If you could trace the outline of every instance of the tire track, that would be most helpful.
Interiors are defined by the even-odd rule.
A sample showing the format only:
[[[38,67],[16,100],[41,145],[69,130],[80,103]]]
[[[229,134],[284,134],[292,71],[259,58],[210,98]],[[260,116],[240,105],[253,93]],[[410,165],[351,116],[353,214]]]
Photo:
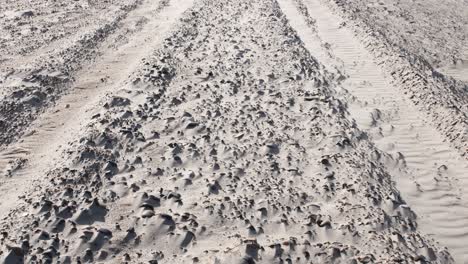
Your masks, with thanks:
[[[388,162],[388,167],[393,169],[393,175],[398,187],[414,210],[418,213],[420,230],[432,235],[452,252],[457,262],[466,261],[468,257],[468,249],[464,246],[468,241],[468,198],[464,191],[468,189],[468,166],[435,129],[426,124],[423,117],[399,88],[394,86],[386,79],[386,75],[374,61],[372,56],[344,25],[339,17],[334,14],[318,0],[305,0],[310,14],[316,21],[315,27],[318,31],[317,36],[298,11],[291,0],[281,0],[280,2],[292,25],[296,29],[309,50],[329,69],[339,68],[349,76],[341,85],[356,99],[350,102],[350,111],[359,126],[367,131],[380,149],[392,154],[399,166]],[[328,44],[330,50],[320,44],[321,40]],[[328,54],[333,54],[336,58]]]
[[[7,74],[1,73],[0,82],[0,149],[20,138],[28,128],[30,124],[57,101],[63,95],[67,93],[69,88],[73,88],[73,80],[80,77],[78,72],[85,68],[88,61],[94,61],[99,55],[100,44],[107,41],[112,34],[118,34],[120,28],[125,26],[126,21],[131,21],[131,13],[136,13],[142,2],[141,0],[132,1],[111,13],[102,14],[109,17],[108,21],[88,31],[85,27],[77,38],[65,43],[51,43],[52,49],[39,50],[30,56],[14,58],[10,65],[18,65],[18,68],[11,69]],[[7,70],[9,65],[1,65],[5,66]],[[57,44],[58,48],[54,48]]]
[[[169,32],[172,26],[185,10],[191,6],[192,1],[179,0],[155,2],[148,0],[130,14],[116,35],[127,34],[130,29],[146,20],[139,30],[127,37],[129,41],[116,49],[110,48],[103,50],[100,58],[78,73],[70,93],[66,95],[51,109],[33,123],[28,133],[18,142],[11,145],[0,153],[0,205],[1,211],[0,216],[4,217],[8,211],[17,205],[11,201],[16,201],[18,195],[22,194],[31,183],[37,180],[36,176],[47,170],[61,154],[62,150],[72,139],[80,137],[82,129],[86,129],[85,125],[93,115],[102,98],[113,91],[121,87],[128,77],[141,63],[141,59],[150,53],[164,40],[163,36]],[[113,42],[106,44],[112,46]]]

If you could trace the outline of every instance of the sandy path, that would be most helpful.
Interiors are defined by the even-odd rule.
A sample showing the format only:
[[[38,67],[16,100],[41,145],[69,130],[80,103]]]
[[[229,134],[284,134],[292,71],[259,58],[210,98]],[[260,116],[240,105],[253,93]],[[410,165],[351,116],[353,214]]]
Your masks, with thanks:
[[[433,127],[424,122],[424,118],[398,88],[391,85],[379,66],[375,64],[372,57],[355,37],[351,31],[345,27],[340,27],[341,20],[318,0],[310,0],[304,1],[312,18],[316,19],[318,36],[315,36],[312,30],[308,28],[303,16],[297,11],[292,0],[280,0],[282,8],[306,45],[318,59],[330,69],[339,68],[349,76],[341,85],[356,98],[355,102],[350,102],[350,112],[360,127],[368,131],[379,148],[400,158],[407,166],[394,169],[392,174],[400,191],[418,215],[421,231],[428,234],[433,234],[436,239],[449,248],[457,262],[468,261],[468,249],[464,246],[468,241],[468,197],[465,192],[468,188],[468,169],[467,165]],[[329,57],[325,49],[317,53],[317,47],[320,47],[319,38],[331,45],[331,50],[336,59]],[[393,164],[388,164],[390,169]]]
[[[24,80],[29,78],[33,72],[40,70],[45,70],[51,58],[59,58],[63,60],[63,56],[68,55],[73,51],[75,52],[81,49],[91,53],[99,40],[107,37],[118,32],[120,25],[124,28],[134,18],[138,11],[134,10],[140,6],[144,1],[140,0],[133,0],[121,6],[114,6],[108,10],[102,10],[101,18],[97,18],[104,20],[100,22],[90,20],[93,18],[87,17],[89,25],[83,25],[83,27],[77,28],[66,37],[51,40],[47,45],[43,45],[29,53],[25,54],[12,54],[4,58],[0,61],[0,100],[11,93],[9,88],[24,85],[29,86],[34,85]],[[79,57],[76,53],[73,61],[71,62],[76,63],[81,60],[86,60],[85,56]],[[126,18],[129,13],[135,14],[132,17]],[[63,61],[58,64],[64,64],[68,67],[67,62]],[[80,20],[79,17],[74,20]]]
[[[156,2],[148,0],[129,14],[130,15],[123,21],[123,25],[114,35],[124,34],[137,23],[145,21],[142,27],[133,32],[128,42],[116,49],[112,47],[116,39],[110,38],[108,43],[103,43],[102,54],[97,60],[78,73],[77,78],[70,93],[64,96],[53,109],[49,110],[31,125],[30,132],[19,142],[11,145],[0,153],[0,170],[1,174],[0,195],[0,217],[4,217],[7,212],[17,204],[12,202],[37,180],[37,176],[45,172],[48,168],[53,167],[54,161],[59,158],[63,147],[74,138],[79,138],[86,123],[93,115],[101,100],[107,94],[120,87],[127,78],[141,62],[141,59],[149,55],[160,42],[164,40],[163,36],[170,30],[171,26],[192,3],[192,1],[178,0]],[[13,178],[9,176],[10,172],[16,172]]]
[[[41,46],[31,52],[24,54],[14,54],[7,57],[7,58],[0,62],[0,66],[3,68],[10,68],[17,69],[18,66],[23,67],[26,65],[30,65],[39,59],[56,53],[73,44],[83,38],[83,35],[97,33],[98,29],[109,27],[117,23],[122,19],[126,18],[121,16],[113,17],[111,16],[118,12],[122,8],[128,8],[132,13],[131,7],[138,7],[144,1],[138,0],[132,0],[124,7],[118,6],[114,6],[113,9],[107,10],[102,10],[106,13],[103,13],[101,19],[108,19],[103,23],[93,23],[77,29],[78,30],[63,38],[53,39],[46,45]]]
[[[389,102],[374,96],[380,87],[387,87],[384,76],[352,34],[344,36],[345,46],[333,39],[338,34],[320,26],[316,32],[312,17],[333,16],[317,2],[307,2],[314,14],[306,19],[302,0],[272,0],[197,0],[192,6],[192,1],[174,0],[153,3],[148,0],[128,16],[119,30],[100,45],[101,56],[77,74],[77,80],[56,106],[38,119],[28,136],[2,154],[2,169],[6,174],[0,199],[11,203],[1,205],[1,228],[0,259],[21,262],[97,263],[299,263],[372,263],[421,262],[452,263],[450,254],[419,230],[416,216],[394,184],[393,177],[406,175],[406,167],[398,165],[392,178],[384,164],[393,165],[399,161],[376,149],[373,142],[353,123],[355,118],[374,140],[393,140],[391,135],[377,138],[379,126],[397,122],[400,110],[409,105],[404,101]],[[392,115],[382,106],[381,118],[369,118],[369,111],[386,103]],[[364,95],[355,101],[344,88],[360,96],[361,86]],[[399,143],[406,132],[393,132]],[[18,170],[10,174],[7,167],[16,163]],[[409,165],[416,163],[407,153]],[[365,64],[353,64],[362,58]],[[351,77],[342,78],[342,70]],[[23,202],[14,202],[20,195]],[[347,103],[352,106],[350,117]]]

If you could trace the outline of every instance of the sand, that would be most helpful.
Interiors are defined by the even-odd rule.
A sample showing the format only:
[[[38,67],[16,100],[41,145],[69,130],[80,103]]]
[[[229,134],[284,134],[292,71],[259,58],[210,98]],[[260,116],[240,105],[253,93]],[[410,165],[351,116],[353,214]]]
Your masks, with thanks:
[[[0,260],[5,263],[454,263],[468,262],[468,207],[467,100],[463,44],[467,31],[462,3],[451,2],[434,14],[435,1],[414,1],[418,6],[390,1],[274,0],[250,1],[207,0],[75,1],[73,5],[35,1],[25,12],[26,1],[7,1],[0,17],[4,36],[1,41],[0,128]],[[47,29],[48,34],[23,33],[26,25]],[[425,14],[432,14],[434,27],[427,26]],[[441,39],[451,43],[441,48]],[[443,27],[452,20],[453,28]],[[402,22],[410,16],[412,23]]]

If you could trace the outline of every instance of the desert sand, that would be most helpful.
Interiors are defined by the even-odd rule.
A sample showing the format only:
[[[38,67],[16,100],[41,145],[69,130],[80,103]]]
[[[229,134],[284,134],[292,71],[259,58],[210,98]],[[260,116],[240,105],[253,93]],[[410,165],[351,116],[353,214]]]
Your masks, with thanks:
[[[367,263],[468,263],[468,35],[468,5],[466,1],[316,0],[118,0],[78,1],[5,0],[0,9],[0,263]]]

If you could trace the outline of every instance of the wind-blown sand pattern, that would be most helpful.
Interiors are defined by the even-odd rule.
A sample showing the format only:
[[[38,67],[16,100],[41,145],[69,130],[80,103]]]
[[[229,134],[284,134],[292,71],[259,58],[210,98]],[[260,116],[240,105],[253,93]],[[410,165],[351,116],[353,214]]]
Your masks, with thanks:
[[[7,1],[0,19],[7,37],[1,38],[0,78],[0,260],[4,263],[414,263],[465,263],[468,259],[468,203],[467,82],[462,77],[463,53],[459,42],[468,32],[461,25],[438,35],[423,26],[422,13],[432,11],[435,3],[419,1],[417,12],[405,3],[393,3],[391,8],[364,9],[361,0],[265,0],[255,1],[201,0],[117,1],[77,1],[61,14],[60,7],[36,1],[25,11],[26,1]],[[454,42],[438,50],[437,44],[446,35]],[[389,12],[394,25],[379,19],[379,12]],[[399,23],[400,13],[409,14],[415,23]],[[434,15],[439,20],[463,10]],[[422,30],[412,38],[406,33],[414,28]],[[418,39],[425,39],[419,50],[414,46]],[[45,30],[49,35],[36,36],[34,32]],[[25,25],[37,27],[24,32]]]

